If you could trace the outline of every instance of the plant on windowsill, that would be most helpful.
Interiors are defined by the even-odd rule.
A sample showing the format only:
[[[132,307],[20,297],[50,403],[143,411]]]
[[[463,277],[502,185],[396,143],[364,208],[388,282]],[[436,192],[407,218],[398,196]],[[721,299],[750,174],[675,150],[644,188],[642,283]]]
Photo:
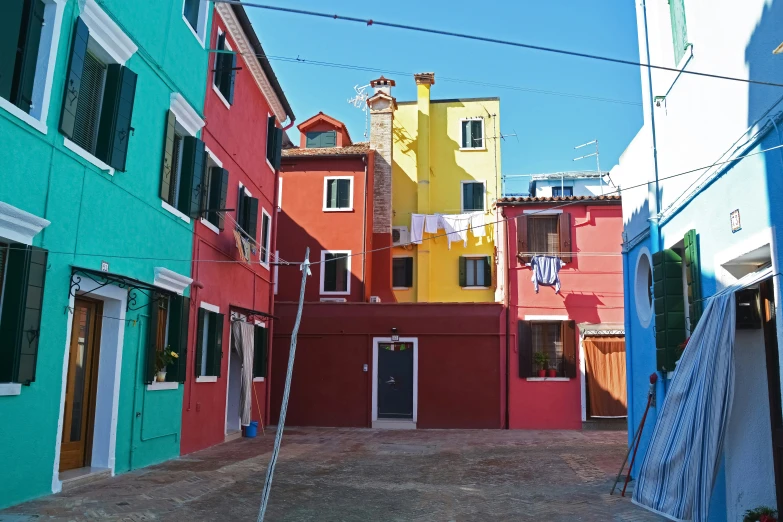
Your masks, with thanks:
[[[539,367],[538,373],[538,377],[546,377],[546,370],[549,361],[549,357],[547,353],[543,352],[536,352],[534,355],[534,361]]]
[[[554,365],[550,365],[547,371],[547,377],[557,377],[557,370],[556,365],[552,364]]]
[[[755,509],[746,511],[742,522],[778,522],[777,511],[768,507],[760,507]]]
[[[178,354],[172,350],[170,346],[166,346],[163,350],[158,351],[156,357],[156,382],[166,382],[166,369],[174,360],[178,358]]]

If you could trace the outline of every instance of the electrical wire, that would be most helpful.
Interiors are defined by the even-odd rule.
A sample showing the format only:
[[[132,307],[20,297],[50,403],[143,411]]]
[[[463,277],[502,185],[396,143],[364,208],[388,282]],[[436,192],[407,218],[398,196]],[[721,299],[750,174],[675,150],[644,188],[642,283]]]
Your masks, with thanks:
[[[612,63],[628,65],[697,76],[754,84],[778,87],[783,87],[783,84],[765,81],[748,79],[681,69],[627,60],[536,45],[469,34],[410,25],[327,13],[234,0],[210,0],[216,3],[222,3],[308,16],[322,18],[326,18],[364,24],[368,26],[379,26],[424,33],[433,34],[527,49]]]

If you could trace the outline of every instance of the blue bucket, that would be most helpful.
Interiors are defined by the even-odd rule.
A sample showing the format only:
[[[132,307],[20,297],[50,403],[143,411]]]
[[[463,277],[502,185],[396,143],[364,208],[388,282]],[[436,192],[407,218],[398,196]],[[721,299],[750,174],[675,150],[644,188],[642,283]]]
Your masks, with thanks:
[[[256,421],[251,421],[249,425],[244,427],[244,436],[247,438],[255,438],[257,435],[258,422]]]

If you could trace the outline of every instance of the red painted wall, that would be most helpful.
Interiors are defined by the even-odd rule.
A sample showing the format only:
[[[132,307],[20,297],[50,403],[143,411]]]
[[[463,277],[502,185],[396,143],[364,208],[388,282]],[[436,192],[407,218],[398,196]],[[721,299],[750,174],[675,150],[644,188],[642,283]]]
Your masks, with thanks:
[[[219,234],[197,221],[195,227],[192,278],[204,287],[193,284],[191,296],[190,331],[188,346],[188,370],[183,403],[181,454],[187,454],[224,441],[225,431],[227,381],[230,345],[230,306],[235,305],[272,314],[272,275],[270,270],[257,264],[252,266],[241,263],[225,263],[239,260],[233,233],[233,221],[227,215],[224,230]],[[230,173],[226,207],[236,209],[238,188],[240,182],[259,200],[259,204],[272,218],[271,252],[275,252],[276,202],[276,174],[267,164],[265,150],[269,104],[259,89],[242,56],[237,56],[237,66],[242,68],[236,76],[234,102],[229,110],[212,89],[212,74],[208,75],[208,83],[204,112],[206,124],[200,138]],[[225,317],[223,340],[223,359],[218,382],[196,382],[194,361],[197,312],[202,301],[217,306]],[[258,421],[266,415],[266,382],[257,382],[255,386],[260,406],[254,402],[253,419]],[[225,31],[225,24],[214,10],[210,48],[215,47],[218,28]],[[259,208],[257,239],[260,243],[261,217]],[[238,48],[232,38],[227,36],[232,48]],[[210,61],[210,70],[214,68],[214,53]],[[236,220],[236,211],[226,213]]]
[[[279,257],[299,264],[304,258],[305,250],[309,245],[311,262],[320,262],[322,250],[349,250],[355,254],[371,249],[373,172],[374,152],[369,150],[366,156],[348,157],[316,156],[283,158],[280,175],[282,183],[282,209],[279,213],[278,240]],[[354,254],[350,259],[351,278],[349,295],[320,295],[321,264],[312,265],[313,276],[307,285],[305,297],[306,301],[319,301],[321,297],[328,298],[332,297],[345,298],[349,301],[360,302],[366,301],[369,288],[364,285],[365,280],[370,281],[369,273],[372,267],[368,256]],[[323,211],[324,193],[324,179],[328,176],[353,176],[353,211],[327,212]],[[301,282],[301,273],[297,264],[279,267],[277,302],[298,301]]]
[[[621,206],[619,202],[611,205],[574,204],[561,209],[571,214],[572,248],[578,254],[560,271],[561,293],[556,295],[552,287],[541,287],[537,295],[534,290],[530,267],[525,267],[517,260],[517,233],[515,217],[522,215],[524,210],[541,210],[555,205],[504,206],[503,211],[508,220],[509,298],[511,321],[509,332],[511,336],[509,360],[509,427],[513,429],[581,429],[581,383],[579,377],[565,382],[555,381],[535,382],[519,378],[517,344],[518,320],[524,320],[526,316],[566,316],[577,323],[623,323],[623,286],[621,248],[622,218]],[[577,369],[581,363],[579,351],[579,329],[577,325],[575,342],[577,347]],[[610,253],[614,255],[595,255],[595,253]]]
[[[294,425],[370,427],[372,415],[372,383],[373,337],[390,337],[392,328],[397,328],[400,337],[418,337],[418,428],[502,428],[504,420],[504,407],[501,397],[505,340],[502,330],[505,318],[503,307],[497,304],[416,304],[312,303],[304,305],[286,423]],[[279,303],[277,307],[271,394],[272,423],[276,423],[282,398],[292,329],[296,311],[295,303]],[[364,363],[368,365],[367,373],[363,371]]]

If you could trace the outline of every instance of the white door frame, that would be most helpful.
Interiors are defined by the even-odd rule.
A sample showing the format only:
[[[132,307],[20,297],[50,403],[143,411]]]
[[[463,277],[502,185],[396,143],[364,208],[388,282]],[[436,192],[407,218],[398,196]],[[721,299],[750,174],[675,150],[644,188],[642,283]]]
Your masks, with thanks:
[[[397,341],[392,341],[391,337],[374,337],[373,342],[372,383],[372,422],[378,421],[378,403],[377,398],[378,388],[377,384],[378,372],[378,352],[380,343],[411,343],[413,346],[413,415],[412,422],[417,423],[418,401],[418,338],[408,338],[402,337]],[[407,419],[400,419],[399,420],[404,421]]]

